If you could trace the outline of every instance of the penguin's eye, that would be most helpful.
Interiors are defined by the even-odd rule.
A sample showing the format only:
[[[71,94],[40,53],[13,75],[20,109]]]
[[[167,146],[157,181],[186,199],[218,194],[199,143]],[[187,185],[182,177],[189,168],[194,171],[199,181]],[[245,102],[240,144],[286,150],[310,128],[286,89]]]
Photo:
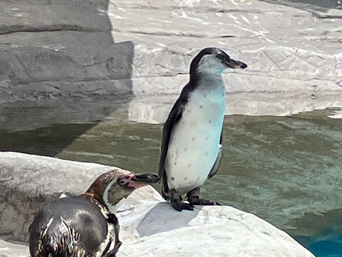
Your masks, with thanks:
[[[216,57],[222,61],[230,62],[228,61],[230,61],[230,57],[221,53],[216,56]]]

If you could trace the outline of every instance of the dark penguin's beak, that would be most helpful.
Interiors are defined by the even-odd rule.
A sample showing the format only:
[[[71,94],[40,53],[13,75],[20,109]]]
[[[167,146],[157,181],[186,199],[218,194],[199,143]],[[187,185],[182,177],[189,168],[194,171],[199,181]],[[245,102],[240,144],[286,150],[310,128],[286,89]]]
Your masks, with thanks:
[[[151,184],[157,183],[160,179],[158,175],[154,174],[139,174],[137,175],[133,173],[129,173],[131,174],[125,174],[118,178],[118,182],[121,186],[130,188],[137,189],[144,186]]]
[[[229,59],[228,61],[225,61],[225,63],[229,68],[236,69],[243,69],[247,68],[247,65],[244,63],[240,61],[237,61],[233,59]]]
[[[159,182],[160,179],[158,175],[154,174],[136,174],[132,179],[133,181],[141,183],[149,184],[153,184]]]

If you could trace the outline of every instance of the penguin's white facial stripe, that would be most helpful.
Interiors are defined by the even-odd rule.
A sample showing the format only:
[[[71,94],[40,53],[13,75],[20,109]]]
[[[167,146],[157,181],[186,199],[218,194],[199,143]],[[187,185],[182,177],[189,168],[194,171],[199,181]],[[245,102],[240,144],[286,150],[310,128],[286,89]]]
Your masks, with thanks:
[[[201,73],[206,72],[204,73],[209,73],[222,74],[227,68],[227,66],[221,62],[223,61],[219,59],[214,55],[206,55],[202,57],[198,65],[197,72]]]
[[[103,195],[103,199],[108,208],[110,208],[114,206],[109,202],[108,198],[108,194],[109,190],[116,181],[117,180],[112,180],[107,186],[104,191]]]

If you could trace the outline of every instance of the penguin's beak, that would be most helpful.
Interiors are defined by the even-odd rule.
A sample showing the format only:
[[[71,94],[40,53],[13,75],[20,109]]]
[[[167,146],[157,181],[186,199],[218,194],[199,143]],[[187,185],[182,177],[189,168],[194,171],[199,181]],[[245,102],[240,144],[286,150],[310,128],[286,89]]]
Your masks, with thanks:
[[[158,175],[154,174],[141,174],[137,175],[133,173],[129,173],[131,174],[125,174],[118,178],[118,182],[120,185],[125,187],[137,189],[141,187],[145,186],[149,184],[153,184],[159,181],[160,179]]]
[[[244,63],[240,61],[237,61],[233,59],[229,59],[231,60],[225,62],[225,63],[229,68],[236,69],[243,69],[247,68],[247,65]]]
[[[139,183],[152,184],[159,182],[160,179],[158,175],[154,174],[137,174],[131,179],[134,181]]]

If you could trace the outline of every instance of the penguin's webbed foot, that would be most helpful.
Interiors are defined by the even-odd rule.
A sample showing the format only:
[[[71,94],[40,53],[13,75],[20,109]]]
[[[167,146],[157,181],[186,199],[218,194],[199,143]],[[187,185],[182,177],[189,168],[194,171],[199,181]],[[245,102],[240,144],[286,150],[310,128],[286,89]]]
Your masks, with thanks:
[[[214,202],[209,200],[198,198],[200,197],[189,197],[188,200],[189,201],[191,205],[221,205],[217,202]]]
[[[208,200],[199,198],[200,188],[201,187],[196,187],[198,188],[195,188],[189,192],[187,194],[187,198],[190,204],[195,205],[221,205],[217,202],[215,202]]]
[[[194,209],[192,204],[186,203],[179,199],[175,199],[171,200],[171,205],[174,209],[178,211],[187,210],[193,211],[193,209]]]

